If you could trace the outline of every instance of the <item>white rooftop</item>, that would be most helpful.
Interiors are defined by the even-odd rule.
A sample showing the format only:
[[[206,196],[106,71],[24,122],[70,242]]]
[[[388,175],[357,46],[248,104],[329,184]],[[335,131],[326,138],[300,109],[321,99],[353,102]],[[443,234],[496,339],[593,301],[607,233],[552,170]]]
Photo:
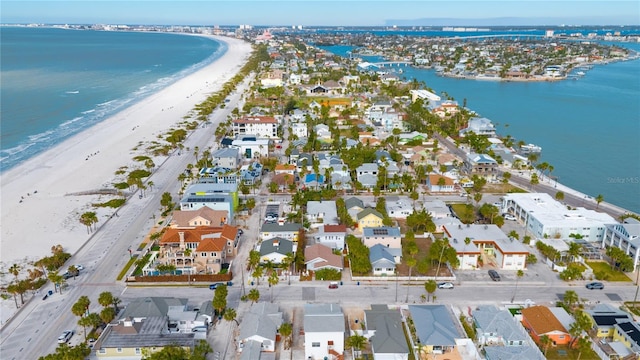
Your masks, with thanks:
[[[504,196],[504,202],[513,201],[528,213],[546,226],[564,227],[577,222],[584,222],[585,225],[589,224],[593,226],[593,223],[611,224],[617,222],[614,218],[607,214],[579,207],[574,210],[568,210],[567,207],[554,199],[549,194],[543,193],[511,193]]]
[[[469,251],[474,242],[485,241],[493,241],[500,250],[504,253],[529,253],[524,245],[518,241],[509,238],[498,226],[494,225],[467,224],[456,226],[444,226],[445,232],[449,239],[449,245],[454,248],[459,252]],[[464,244],[467,237],[472,241],[469,245]]]

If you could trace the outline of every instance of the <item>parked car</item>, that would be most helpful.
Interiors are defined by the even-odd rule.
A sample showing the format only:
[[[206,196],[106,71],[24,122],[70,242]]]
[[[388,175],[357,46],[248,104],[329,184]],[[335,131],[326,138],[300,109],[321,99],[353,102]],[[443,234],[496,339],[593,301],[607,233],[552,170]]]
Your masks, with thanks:
[[[591,290],[594,289],[600,289],[600,290],[604,289],[604,284],[600,282],[593,282],[586,284],[586,288]]]
[[[454,284],[450,282],[442,282],[437,284],[438,289],[452,289],[454,288]]]
[[[74,331],[72,330],[65,330],[58,338],[58,343],[66,343],[70,340],[74,333]]]
[[[329,289],[338,289],[338,283],[336,282],[331,282],[329,285]]]
[[[209,290],[213,290],[217,289],[218,286],[224,285],[224,284],[220,282],[218,283],[210,284],[209,288],[211,289]]]
[[[516,221],[517,219],[516,217],[510,214],[503,214],[503,216],[505,220]]]
[[[490,277],[493,281],[499,281],[502,279],[496,270],[489,270],[488,273]]]
[[[78,270],[81,271],[85,269],[83,265],[79,264],[73,266]]]

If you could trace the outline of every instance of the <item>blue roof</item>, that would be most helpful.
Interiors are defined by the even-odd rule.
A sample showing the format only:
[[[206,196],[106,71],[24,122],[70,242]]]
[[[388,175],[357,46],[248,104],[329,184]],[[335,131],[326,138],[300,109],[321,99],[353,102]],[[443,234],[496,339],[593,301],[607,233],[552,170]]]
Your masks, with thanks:
[[[386,247],[385,246],[380,244],[376,244],[369,249],[370,253],[369,254],[369,259],[371,263],[373,263],[382,260],[388,260],[390,263],[395,264],[395,262],[393,256],[388,252]]]

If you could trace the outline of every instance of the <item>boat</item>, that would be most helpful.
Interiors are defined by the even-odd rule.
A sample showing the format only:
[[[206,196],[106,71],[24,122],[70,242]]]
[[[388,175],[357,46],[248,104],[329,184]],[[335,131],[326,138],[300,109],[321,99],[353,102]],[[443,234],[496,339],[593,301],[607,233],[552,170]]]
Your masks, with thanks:
[[[579,71],[575,74],[579,76],[584,76],[586,73],[582,71]]]
[[[541,153],[542,149],[541,147],[533,144],[527,144],[525,145],[521,145],[520,147],[520,151],[523,155],[524,154]]]

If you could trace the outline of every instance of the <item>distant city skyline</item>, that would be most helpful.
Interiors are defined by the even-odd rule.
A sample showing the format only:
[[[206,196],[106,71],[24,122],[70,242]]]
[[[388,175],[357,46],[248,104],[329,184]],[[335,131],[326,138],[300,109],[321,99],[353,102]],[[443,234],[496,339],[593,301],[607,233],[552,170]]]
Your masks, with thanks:
[[[437,26],[452,25],[456,26],[561,25],[575,26],[584,25],[640,25],[640,7],[637,0],[601,1],[567,0],[561,1],[539,0],[518,1],[510,0],[484,1],[477,0],[417,1],[380,1],[372,0],[332,1],[299,0],[295,1],[169,1],[147,0],[134,1],[106,0],[62,1],[56,0],[22,1],[2,1],[0,23],[86,24],[188,25],[220,25],[313,26]]]

